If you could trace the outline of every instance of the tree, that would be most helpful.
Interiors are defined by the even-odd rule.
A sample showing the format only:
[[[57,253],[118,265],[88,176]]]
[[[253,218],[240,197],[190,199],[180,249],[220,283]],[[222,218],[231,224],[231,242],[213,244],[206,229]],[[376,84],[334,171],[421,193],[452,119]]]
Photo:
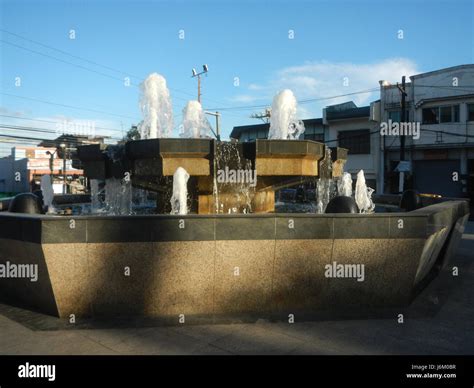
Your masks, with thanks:
[[[141,136],[140,135],[140,131],[139,131],[137,126],[132,126],[127,132],[123,139],[124,141],[139,140],[140,140]]]

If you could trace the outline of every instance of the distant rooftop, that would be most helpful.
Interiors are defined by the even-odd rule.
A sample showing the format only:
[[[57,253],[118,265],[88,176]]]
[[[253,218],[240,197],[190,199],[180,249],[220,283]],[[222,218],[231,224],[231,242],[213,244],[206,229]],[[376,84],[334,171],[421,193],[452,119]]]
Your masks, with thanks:
[[[232,131],[230,135],[230,138],[234,138],[235,139],[239,138],[241,134],[247,131],[256,130],[262,130],[269,131],[270,124],[268,123],[263,123],[261,124],[253,124],[241,126],[235,126]],[[322,118],[314,118],[310,119],[306,119],[302,120],[305,125],[305,126],[310,125],[322,125]]]
[[[343,103],[328,106],[325,108],[326,114],[326,120],[337,120],[344,119],[355,118],[370,117],[370,106],[357,107],[353,101]]]

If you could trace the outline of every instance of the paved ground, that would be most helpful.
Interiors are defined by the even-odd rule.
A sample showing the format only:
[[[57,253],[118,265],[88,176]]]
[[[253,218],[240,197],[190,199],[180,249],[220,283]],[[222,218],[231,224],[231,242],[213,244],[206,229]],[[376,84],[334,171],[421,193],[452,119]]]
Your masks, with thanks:
[[[459,277],[452,277],[450,270],[445,271],[423,291],[405,313],[405,323],[397,324],[396,314],[385,319],[369,319],[303,322],[291,324],[260,321],[250,324],[202,325],[171,327],[154,327],[139,321],[125,327],[113,323],[78,325],[74,328],[58,319],[5,305],[0,305],[0,354],[164,354],[392,354],[474,354],[474,263],[474,222],[469,222],[456,257],[452,264],[459,267]]]

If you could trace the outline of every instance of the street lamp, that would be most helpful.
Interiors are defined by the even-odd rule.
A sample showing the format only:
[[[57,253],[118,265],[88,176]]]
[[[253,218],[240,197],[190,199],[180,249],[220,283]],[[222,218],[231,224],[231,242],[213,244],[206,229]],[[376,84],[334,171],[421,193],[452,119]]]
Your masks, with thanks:
[[[204,70],[198,73],[194,67],[192,70],[192,78],[197,77],[198,81],[198,101],[200,104],[201,100],[201,75],[207,73],[209,69],[207,64],[202,65],[203,69]]]
[[[63,194],[66,194],[66,181],[67,177],[66,170],[66,149],[67,151],[66,144],[64,143],[62,143],[58,146],[62,149],[63,159]]]

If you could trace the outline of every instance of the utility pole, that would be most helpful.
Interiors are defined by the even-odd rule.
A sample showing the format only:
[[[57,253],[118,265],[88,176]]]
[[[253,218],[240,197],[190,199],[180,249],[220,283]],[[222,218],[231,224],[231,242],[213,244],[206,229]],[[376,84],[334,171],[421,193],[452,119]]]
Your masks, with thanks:
[[[403,171],[404,167],[405,153],[405,138],[406,138],[404,133],[400,133],[400,147],[399,180],[399,192],[402,193],[404,189],[405,172]],[[407,96],[406,89],[406,77],[402,75],[402,82],[401,87],[398,83],[397,86],[401,93],[401,105],[400,124],[404,124],[406,120],[406,94]],[[406,127],[401,125],[399,127],[401,131]]]
[[[195,68],[192,69],[192,78],[197,77],[198,83],[198,88],[197,99],[200,104],[201,102],[201,75],[206,74],[207,74],[208,70],[208,66],[209,65],[205,64],[203,66],[203,71],[198,73],[197,72]]]
[[[67,177],[66,168],[66,149],[67,151],[66,144],[61,142],[60,147],[62,149],[63,155],[63,194],[66,194],[66,181]]]
[[[214,134],[217,140],[220,141],[220,118],[221,114],[218,112],[210,112],[206,111],[203,113],[210,115],[215,116],[216,120],[216,132],[212,131],[212,127],[211,130]]]
[[[268,123],[270,119],[271,115],[271,108],[267,108],[266,107],[265,112],[259,113],[255,113],[251,114],[250,118],[261,119],[264,123]]]
[[[406,119],[405,114],[406,116],[406,97],[405,80],[405,76],[402,77],[401,96],[401,123],[405,123]],[[400,138],[400,161],[403,161],[405,158],[405,134],[402,134]]]

